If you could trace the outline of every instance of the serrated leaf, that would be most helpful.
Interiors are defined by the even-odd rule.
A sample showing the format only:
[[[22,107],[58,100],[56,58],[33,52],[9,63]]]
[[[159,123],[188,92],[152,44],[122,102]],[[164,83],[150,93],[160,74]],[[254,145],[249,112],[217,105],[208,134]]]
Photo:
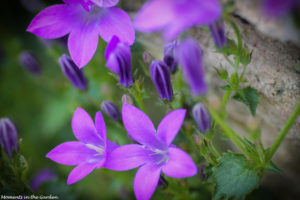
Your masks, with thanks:
[[[271,161],[267,164],[266,169],[266,170],[271,171],[278,173],[282,173],[282,171]]]
[[[259,97],[257,93],[257,90],[249,86],[248,87],[240,89],[233,97],[233,99],[234,99],[245,104],[249,109],[250,110],[252,115],[255,116],[256,114],[256,109],[259,102]]]
[[[222,199],[220,198],[229,199],[233,199],[235,200],[240,199],[244,199],[248,193],[255,189],[258,185],[260,178],[258,174],[259,173],[243,155],[231,153],[226,154],[218,160],[220,164],[213,168],[213,178],[216,184],[214,199]]]

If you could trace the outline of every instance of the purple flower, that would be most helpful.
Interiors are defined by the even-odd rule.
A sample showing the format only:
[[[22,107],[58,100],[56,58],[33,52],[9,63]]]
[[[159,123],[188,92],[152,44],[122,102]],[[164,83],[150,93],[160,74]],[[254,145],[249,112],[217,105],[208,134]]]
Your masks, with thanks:
[[[40,37],[50,39],[59,38],[70,33],[68,40],[68,46],[70,54],[76,65],[82,68],[90,61],[96,51],[98,43],[99,35],[107,42],[111,40],[112,36],[116,35],[121,41],[130,45],[134,43],[135,35],[131,20],[128,14],[119,8],[109,7],[116,5],[119,1],[103,0],[62,0],[67,4],[59,4],[51,6],[41,11],[32,21],[26,30]]]
[[[164,38],[168,40],[172,40],[182,32],[193,26],[198,25],[207,25],[213,22],[219,18],[221,14],[221,6],[218,0],[152,0],[147,2],[142,9],[138,13],[134,22],[136,29],[143,32],[147,32],[164,31]]]
[[[178,56],[179,64],[180,64],[186,81],[189,85],[193,94],[196,95],[203,94],[207,92],[207,87],[205,81],[205,76],[203,66],[203,53],[201,48],[198,43],[194,39],[190,38],[183,40],[177,49],[176,54]]]
[[[173,97],[173,91],[170,78],[170,72],[168,66],[162,61],[152,61],[151,65],[150,66],[150,75],[152,79],[152,80],[155,85],[162,100],[166,99],[169,101],[171,101]]]
[[[210,130],[211,128],[211,122],[209,113],[206,108],[204,104],[200,103],[197,103],[193,108],[192,114],[194,119],[198,125],[199,129],[200,129],[201,133],[205,134],[207,130]]]
[[[300,3],[300,1],[298,0],[263,0],[262,5],[264,13],[272,17],[280,17],[286,14],[296,6]]]
[[[210,24],[209,27],[210,31],[216,45],[219,49],[223,49],[221,48],[226,45],[227,41],[227,39],[225,33],[225,25],[223,20],[219,20],[214,23]]]
[[[101,168],[106,161],[107,154],[118,146],[107,139],[106,134],[106,129],[104,120],[101,112],[97,112],[95,119],[95,125],[92,119],[89,115],[85,110],[81,108],[77,108],[73,116],[72,123],[72,128],[75,136],[79,141],[66,142],[59,145],[49,152],[46,157],[51,159],[56,162],[65,165],[77,165],[71,172],[68,177],[67,183],[72,184],[78,181],[88,175],[92,171],[96,168]]]
[[[15,125],[7,118],[1,118],[0,121],[0,143],[2,147],[3,147],[5,151],[10,157],[12,156],[13,150],[18,151],[18,142],[17,144],[18,136],[17,131]]]
[[[109,154],[108,161],[104,166],[110,169],[120,171],[124,171],[139,167],[134,180],[134,191],[138,200],[150,199],[158,184],[160,177],[161,171],[168,176],[176,178],[181,178],[193,176],[197,174],[197,168],[190,156],[186,153],[172,144],[173,140],[177,134],[184,120],[186,110],[181,109],[173,111],[164,117],[156,130],[151,120],[140,110],[129,104],[123,104],[122,115],[124,126],[131,137],[140,144],[130,144],[119,147]]]
[[[41,67],[39,62],[34,54],[28,51],[24,51],[26,52],[21,53],[19,57],[19,61],[21,65],[33,75],[37,76],[41,74]]]
[[[178,62],[175,56],[174,55],[175,49],[177,48],[178,44],[176,40],[175,41],[168,43],[164,45],[164,61],[169,67],[171,71],[171,72],[175,72],[176,68],[177,68]]]
[[[121,119],[121,114],[118,108],[113,102],[109,101],[103,101],[101,105],[101,107],[102,111],[106,114],[112,119],[115,121],[119,121],[117,120]]]
[[[119,78],[120,84],[126,87],[129,87],[133,82],[131,72],[131,55],[130,48],[129,46],[125,44],[120,42],[119,38],[115,36],[113,36],[113,37],[106,48],[105,52],[105,56],[106,60],[107,60],[106,65],[110,70],[117,74],[118,74]]]
[[[85,76],[81,68],[80,70],[73,61],[72,58],[64,54],[63,54],[59,60],[59,63],[64,74],[69,80],[73,85],[73,86],[82,90],[84,90],[86,89],[88,84]]]
[[[33,191],[37,191],[39,189],[40,185],[47,181],[51,181],[57,178],[57,176],[56,172],[49,168],[45,168],[39,171],[35,175],[32,179],[30,184]]]

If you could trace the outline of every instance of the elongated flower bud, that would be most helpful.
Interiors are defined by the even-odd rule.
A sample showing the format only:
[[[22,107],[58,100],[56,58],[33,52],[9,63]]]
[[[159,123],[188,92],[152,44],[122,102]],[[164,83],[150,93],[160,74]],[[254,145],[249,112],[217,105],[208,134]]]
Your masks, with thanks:
[[[125,93],[122,97],[122,101],[123,105],[124,103],[133,104],[132,98],[128,95],[126,94]]]
[[[211,34],[216,45],[219,49],[223,49],[221,48],[226,45],[227,41],[227,39],[225,33],[225,25],[223,20],[219,20],[214,23],[210,24],[209,27]]]
[[[121,114],[118,108],[113,102],[109,101],[103,101],[101,105],[101,107],[102,111],[106,114],[112,119],[115,121],[119,121],[117,120],[121,119]]]
[[[18,151],[18,147],[17,140],[18,140],[17,131],[13,123],[7,118],[1,118],[0,121],[0,141],[1,145],[4,149],[7,154],[11,157],[12,155],[13,150]]]
[[[19,57],[20,64],[28,71],[33,75],[37,76],[41,74],[41,67],[39,62],[34,54],[28,51],[24,51],[26,52],[21,53]]]
[[[179,60],[183,73],[184,77],[186,81],[189,85],[191,89],[191,92],[195,95],[205,94],[207,91],[207,87],[205,81],[205,76],[203,66],[203,53],[201,48],[195,39],[189,38],[182,41],[178,48],[176,48],[176,54]]]
[[[170,74],[168,66],[162,61],[153,61],[150,66],[150,73],[152,80],[155,85],[162,100],[166,99],[169,101],[171,101],[173,97],[173,91],[170,78]]]
[[[131,55],[130,48],[129,46],[125,44],[120,42],[119,37],[118,39],[115,35],[111,40],[107,47],[105,51],[105,55],[106,61],[107,59],[106,65],[108,68],[119,76],[119,80],[120,84],[126,87],[129,87],[133,82],[131,72]]]
[[[59,63],[64,74],[69,80],[73,85],[73,86],[82,90],[84,90],[87,88],[87,84],[88,84],[85,76],[82,70],[78,68],[76,64],[73,62],[72,58],[64,54],[63,54],[59,60]]]
[[[177,68],[178,62],[175,56],[175,50],[178,45],[177,41],[176,40],[170,43],[165,44],[164,49],[164,61],[168,66],[170,68],[171,72],[175,72],[176,68]]]
[[[200,129],[201,133],[205,134],[207,130],[210,130],[211,128],[211,123],[210,116],[204,104],[200,103],[197,103],[193,108],[192,114],[194,119],[198,125],[199,129]]]

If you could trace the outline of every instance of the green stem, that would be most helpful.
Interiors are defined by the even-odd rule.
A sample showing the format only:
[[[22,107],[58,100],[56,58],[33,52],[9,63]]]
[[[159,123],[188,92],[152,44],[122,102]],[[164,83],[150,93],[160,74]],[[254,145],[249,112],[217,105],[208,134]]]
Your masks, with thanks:
[[[271,147],[270,149],[266,160],[269,161],[272,157],[280,145],[282,141],[285,137],[288,132],[297,118],[300,113],[300,102],[299,100],[298,104],[293,112],[284,126],[278,135],[275,141]]]
[[[147,113],[147,112],[142,99],[140,96],[141,95],[136,95],[134,92],[133,94],[140,108],[143,112]]]
[[[224,132],[228,137],[232,139],[232,140],[239,149],[245,154],[249,157],[254,160],[256,160],[256,159],[253,155],[248,152],[246,148],[242,145],[243,141],[226,123],[223,120],[212,108],[208,106],[208,109],[211,115],[215,120],[218,125],[222,128]]]
[[[232,91],[230,90],[226,90],[226,91],[223,97],[222,102],[222,108],[223,118],[225,118],[226,114],[226,106],[229,99]]]
[[[236,24],[230,19],[229,22],[234,31],[235,34],[237,38],[238,46],[238,52],[239,50],[239,53],[242,48],[242,40],[240,32]]]

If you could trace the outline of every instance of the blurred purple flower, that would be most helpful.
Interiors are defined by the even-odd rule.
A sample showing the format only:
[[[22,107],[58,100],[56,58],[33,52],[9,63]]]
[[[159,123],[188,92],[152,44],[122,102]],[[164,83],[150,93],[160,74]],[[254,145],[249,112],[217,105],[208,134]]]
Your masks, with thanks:
[[[64,54],[60,57],[59,62],[59,63],[63,72],[66,77],[73,85],[73,86],[82,90],[84,90],[86,89],[88,84],[85,76],[81,68],[80,70],[73,61],[72,58]]]
[[[162,61],[152,61],[152,62],[149,69],[150,71],[150,75],[152,79],[152,80],[156,87],[161,99],[163,100],[165,99],[169,101],[171,101],[173,97],[173,91],[170,78],[170,72],[168,66]]]
[[[113,36],[111,40],[107,46],[105,51],[105,55],[106,61],[107,59],[106,65],[110,70],[117,74],[118,74],[119,78],[120,84],[126,87],[128,87],[133,84],[133,82],[131,72],[131,55],[130,48],[127,44],[121,43],[119,38],[115,36]]]
[[[46,8],[39,13],[32,21],[26,30],[40,37],[51,39],[59,38],[70,33],[68,40],[68,46],[70,54],[76,65],[82,68],[91,60],[96,51],[98,43],[99,35],[107,42],[111,40],[112,36],[116,35],[124,43],[131,45],[133,44],[135,37],[134,29],[130,18],[128,14],[119,8],[109,7],[116,5],[119,1],[103,0],[62,0],[67,4],[57,4]]]
[[[216,45],[219,49],[223,49],[221,48],[226,45],[227,41],[227,39],[225,33],[225,25],[223,20],[221,19],[211,24],[210,23],[209,27],[211,34]]]
[[[197,103],[193,108],[192,114],[194,119],[198,125],[199,129],[200,129],[201,133],[205,134],[207,130],[210,130],[211,128],[211,122],[209,113],[206,108],[204,104],[200,103]]]
[[[175,52],[176,47],[177,49],[178,44],[176,40],[175,41],[168,43],[164,45],[164,61],[169,67],[171,71],[171,72],[175,72],[176,68],[177,68],[178,62],[174,54]]]
[[[7,154],[11,157],[12,155],[13,150],[18,151],[18,134],[15,125],[7,118],[1,118],[0,121],[0,143],[1,145],[4,149]]]
[[[172,144],[173,140],[179,131],[185,116],[185,110],[181,109],[173,111],[164,117],[158,126],[158,129],[156,130],[151,120],[140,110],[129,104],[123,104],[122,115],[124,125],[129,135],[140,144],[130,144],[119,147],[109,154],[105,167],[113,170],[124,171],[139,167],[134,180],[134,191],[137,199],[140,200],[150,199],[158,184],[160,177],[161,171],[168,176],[176,178],[181,178],[193,176],[197,174],[197,168],[190,156],[186,153]]]
[[[109,101],[103,101],[101,105],[101,107],[102,111],[106,114],[112,119],[115,121],[119,121],[117,120],[121,119],[121,114],[118,108],[113,102]]]
[[[39,189],[40,185],[44,183],[44,182],[51,181],[57,178],[57,175],[55,171],[49,168],[44,168],[36,173],[32,179],[30,183],[31,187],[35,192]]]
[[[217,20],[221,15],[222,10],[221,5],[218,0],[149,0],[138,13],[135,19],[134,24],[137,30],[144,32],[164,31],[164,38],[168,40],[172,40],[182,32],[193,26],[198,25],[207,25]]]
[[[101,168],[106,161],[107,154],[117,147],[118,145],[108,140],[106,136],[106,129],[104,120],[101,112],[97,112],[95,119],[95,125],[92,119],[89,115],[85,110],[81,108],[77,108],[73,116],[72,121],[72,128],[75,136],[79,141],[66,142],[59,145],[49,152],[46,156],[47,157],[60,164],[67,165],[78,165],[70,172],[67,182],[68,184],[72,184],[80,180],[86,176],[92,171],[96,168]]]
[[[205,81],[205,76],[203,66],[203,53],[201,48],[195,39],[189,38],[182,41],[177,49],[176,54],[180,64],[186,81],[189,85],[193,94],[196,95],[205,94],[207,91],[207,87]]]
[[[262,3],[262,5],[264,13],[271,17],[280,17],[286,14],[293,9],[293,7],[297,6],[300,2],[299,0],[263,0]]]
[[[37,76],[41,74],[41,66],[36,56],[32,53],[28,51],[25,51],[21,53],[19,57],[19,61],[23,68],[24,68],[30,72],[33,75]]]

